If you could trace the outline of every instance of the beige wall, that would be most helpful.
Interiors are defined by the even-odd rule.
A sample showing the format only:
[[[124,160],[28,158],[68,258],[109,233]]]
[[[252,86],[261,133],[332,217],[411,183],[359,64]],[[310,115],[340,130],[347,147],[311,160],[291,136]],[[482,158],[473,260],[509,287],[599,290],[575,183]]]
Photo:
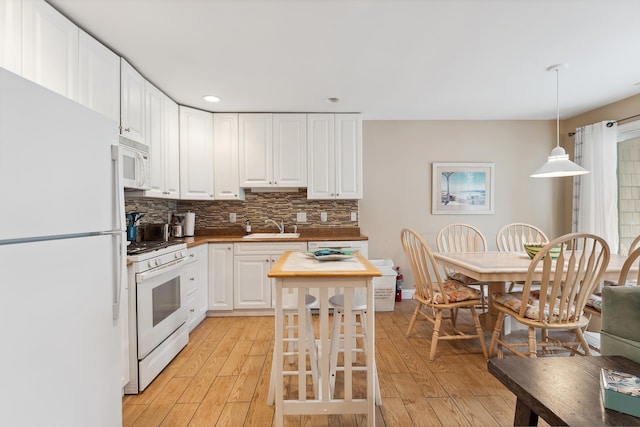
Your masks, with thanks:
[[[448,223],[465,222],[480,228],[487,238],[490,250],[495,249],[495,235],[503,225],[512,222],[526,222],[538,225],[552,238],[565,233],[559,224],[564,210],[564,198],[562,192],[562,180],[529,178],[530,174],[544,163],[555,143],[555,121],[364,121],[363,126],[364,156],[364,197],[359,206],[361,231],[369,237],[369,258],[392,258],[405,275],[407,287],[413,287],[413,281],[398,238],[402,227],[412,227],[424,236],[429,246],[435,250],[435,237],[439,229]],[[431,215],[431,166],[432,162],[493,162],[495,166],[495,213],[491,215]]]

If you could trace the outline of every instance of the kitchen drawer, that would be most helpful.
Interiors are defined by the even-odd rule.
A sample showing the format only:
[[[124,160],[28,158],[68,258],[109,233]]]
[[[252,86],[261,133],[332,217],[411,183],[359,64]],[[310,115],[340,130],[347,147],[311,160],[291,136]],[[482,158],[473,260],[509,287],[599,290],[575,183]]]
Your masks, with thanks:
[[[234,255],[258,255],[265,254],[269,255],[274,254],[279,254],[285,251],[307,251],[307,246],[306,242],[275,242],[271,243],[253,242],[249,242],[247,243],[238,243],[234,245]]]
[[[207,254],[207,245],[198,245],[187,250],[188,258],[188,263],[195,262],[199,260],[203,260],[203,262],[206,262]]]

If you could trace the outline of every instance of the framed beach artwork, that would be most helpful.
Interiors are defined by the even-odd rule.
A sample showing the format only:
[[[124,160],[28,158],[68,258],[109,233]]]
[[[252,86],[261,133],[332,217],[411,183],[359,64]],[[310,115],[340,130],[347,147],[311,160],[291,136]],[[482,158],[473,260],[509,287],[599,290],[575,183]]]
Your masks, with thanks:
[[[494,163],[432,163],[432,214],[494,214]]]

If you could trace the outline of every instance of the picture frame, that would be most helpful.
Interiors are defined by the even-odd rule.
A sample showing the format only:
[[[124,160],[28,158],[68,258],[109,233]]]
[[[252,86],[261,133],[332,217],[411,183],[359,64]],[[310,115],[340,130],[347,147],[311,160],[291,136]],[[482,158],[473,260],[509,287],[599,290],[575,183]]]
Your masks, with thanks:
[[[437,163],[433,162],[432,167],[432,214],[494,214],[494,163]]]

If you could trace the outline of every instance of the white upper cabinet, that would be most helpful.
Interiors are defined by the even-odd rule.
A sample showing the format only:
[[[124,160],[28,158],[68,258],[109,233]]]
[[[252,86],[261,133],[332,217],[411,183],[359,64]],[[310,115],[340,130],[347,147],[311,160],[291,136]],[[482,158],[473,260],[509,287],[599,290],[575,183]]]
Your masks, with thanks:
[[[211,113],[187,107],[180,106],[180,199],[203,200],[213,200],[214,195],[213,135],[213,118]]]
[[[214,180],[214,199],[219,200],[245,200],[245,195],[244,189],[239,186],[239,176],[238,117],[238,113],[213,113],[213,134]]]
[[[11,0],[0,0],[0,66],[19,75],[22,75],[22,5],[21,1]]]
[[[335,121],[335,187],[337,199],[360,199],[363,197],[362,136],[362,122],[360,114],[335,114]]]
[[[43,0],[31,0],[22,2],[22,75],[26,78],[73,100],[78,101],[79,82],[78,77],[78,38],[79,30],[77,26],[57,11]]]
[[[180,149],[179,126],[179,109],[178,104],[165,95],[163,95],[164,100],[163,105],[163,112],[164,110],[163,121],[164,126],[163,133],[163,143],[165,160],[164,163],[164,192],[166,197],[175,199],[179,198],[180,184]]]
[[[360,114],[308,114],[307,140],[308,144],[308,174],[309,178],[307,195],[309,199],[361,199],[363,195],[362,176],[362,123]]]
[[[165,157],[163,141],[163,93],[148,82],[146,82],[145,89],[146,102],[145,106],[146,118],[145,124],[146,138],[146,142],[149,146],[150,150],[150,185],[151,189],[145,192],[145,196],[156,197],[165,197],[164,172],[164,168]]]
[[[273,154],[272,131],[272,113],[259,113],[257,114],[239,114],[239,163],[240,187],[273,187]]]
[[[275,187],[307,187],[307,155],[306,114],[273,114],[273,173]]]
[[[281,114],[259,113],[257,114],[239,114],[240,182],[241,187],[267,188],[274,187],[306,187],[307,180],[306,171],[306,114]]]
[[[83,31],[79,29],[79,102],[84,105],[116,121],[120,122],[120,57]]]
[[[145,108],[146,104],[145,87],[145,78],[121,57],[121,102],[120,133],[122,136],[137,142],[145,143],[145,127],[146,117]]]

